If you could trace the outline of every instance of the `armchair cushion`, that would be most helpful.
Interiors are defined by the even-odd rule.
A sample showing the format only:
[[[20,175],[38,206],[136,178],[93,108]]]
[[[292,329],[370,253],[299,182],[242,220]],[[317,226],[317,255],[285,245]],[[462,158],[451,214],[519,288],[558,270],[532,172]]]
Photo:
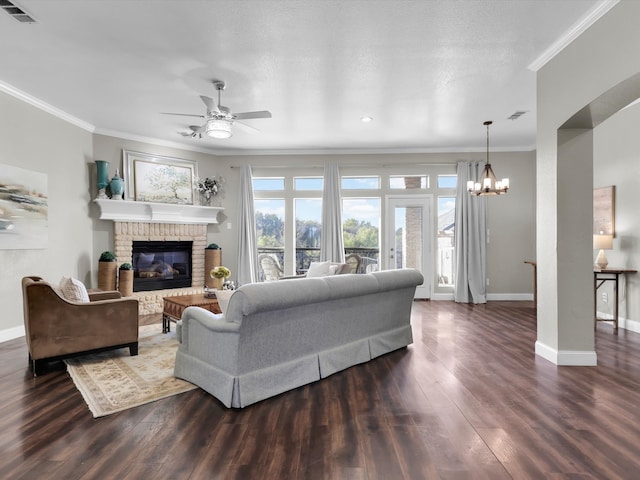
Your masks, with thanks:
[[[88,292],[86,288],[83,283],[76,279],[71,277],[63,277],[60,282],[59,287],[60,291],[65,299],[70,301],[77,302],[89,302],[90,300]]]

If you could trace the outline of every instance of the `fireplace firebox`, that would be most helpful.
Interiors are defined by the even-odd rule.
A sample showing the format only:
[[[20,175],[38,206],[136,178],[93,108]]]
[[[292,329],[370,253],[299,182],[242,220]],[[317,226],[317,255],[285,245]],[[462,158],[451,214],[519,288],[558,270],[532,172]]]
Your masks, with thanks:
[[[192,241],[133,241],[132,260],[134,275],[133,288],[134,292],[159,290],[188,287],[192,287]]]

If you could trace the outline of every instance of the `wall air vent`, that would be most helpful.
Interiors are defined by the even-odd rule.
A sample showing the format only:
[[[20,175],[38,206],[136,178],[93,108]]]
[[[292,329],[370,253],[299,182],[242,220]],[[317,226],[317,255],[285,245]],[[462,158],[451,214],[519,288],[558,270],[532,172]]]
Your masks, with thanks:
[[[512,120],[516,120],[527,112],[528,111],[515,111],[508,119]]]
[[[14,3],[8,0],[0,0],[0,8],[11,16],[18,21],[22,23],[36,23],[35,19]]]

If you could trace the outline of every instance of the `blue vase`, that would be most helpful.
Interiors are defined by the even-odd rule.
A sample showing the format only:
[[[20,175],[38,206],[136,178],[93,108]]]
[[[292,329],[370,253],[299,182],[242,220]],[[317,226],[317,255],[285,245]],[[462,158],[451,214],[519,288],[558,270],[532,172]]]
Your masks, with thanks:
[[[109,186],[112,196],[111,198],[114,200],[122,200],[123,198],[124,187],[124,183],[123,179],[119,175],[118,170],[116,170],[116,173],[109,184]]]
[[[109,162],[100,160],[95,161],[97,173],[97,180],[98,194],[96,198],[104,199],[108,198],[105,192],[106,187],[109,183],[108,176],[108,168]]]

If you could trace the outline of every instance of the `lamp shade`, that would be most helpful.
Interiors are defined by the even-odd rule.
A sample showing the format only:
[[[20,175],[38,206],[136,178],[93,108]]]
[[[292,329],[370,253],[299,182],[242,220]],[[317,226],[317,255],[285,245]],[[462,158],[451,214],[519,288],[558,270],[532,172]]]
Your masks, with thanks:
[[[227,120],[223,119],[211,119],[207,121],[205,128],[206,135],[215,138],[220,139],[224,139],[228,138],[232,136],[231,126],[231,122]]]
[[[593,249],[613,249],[613,235],[593,235]]]

